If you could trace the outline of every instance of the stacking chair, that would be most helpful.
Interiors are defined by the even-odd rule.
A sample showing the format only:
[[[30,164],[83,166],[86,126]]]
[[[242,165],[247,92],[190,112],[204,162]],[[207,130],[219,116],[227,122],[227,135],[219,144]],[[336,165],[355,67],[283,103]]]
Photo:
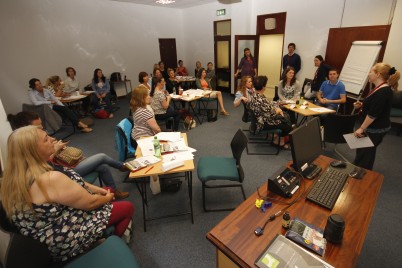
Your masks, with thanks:
[[[198,114],[200,114],[202,118],[202,121],[200,122],[201,124],[204,120],[204,118],[208,117],[208,110],[211,109],[217,110],[216,111],[217,115],[218,113],[218,99],[216,98],[211,98],[208,94],[208,97],[204,97],[200,98],[197,102],[198,108]],[[214,105],[211,108],[210,104]]]
[[[140,267],[129,247],[125,244],[123,240],[116,236],[109,236],[104,242],[67,263],[56,263],[52,262],[49,251],[46,245],[30,237],[21,235],[9,222],[0,201],[0,267],[7,268],[21,267],[28,268],[34,268],[39,267],[43,268],[52,267],[66,267],[73,268],[96,267],[131,267],[135,268]]]
[[[247,138],[241,130],[239,129],[233,138],[230,145],[231,147],[233,157],[221,157],[209,156],[201,157],[199,161],[198,160],[197,173],[198,177],[202,184],[202,194],[204,211],[225,211],[232,210],[235,208],[213,209],[206,209],[206,201],[205,192],[207,188],[217,188],[236,187],[240,187],[244,200],[246,198],[242,183],[244,179],[244,172],[240,162],[242,153],[246,147],[247,143]],[[226,181],[232,181],[237,183],[230,184],[228,183],[222,184],[208,184],[208,182],[213,180]]]
[[[324,143],[335,143],[334,151],[337,155],[341,157],[343,160],[348,161],[343,155],[338,152],[336,148],[337,144],[347,143],[343,136],[345,134],[353,133],[355,124],[358,114],[348,115],[332,114],[328,114],[323,123],[324,131],[323,139]]]
[[[252,155],[278,155],[280,151],[280,134],[282,133],[281,129],[277,129],[263,130],[257,132],[257,120],[254,113],[251,110],[249,114],[251,122],[249,128],[249,132],[251,135],[263,137],[261,138],[249,138],[247,144],[247,154]],[[269,144],[276,148],[275,149],[274,151],[264,152],[251,152],[251,150],[249,144]],[[277,144],[274,144],[275,139],[275,135],[277,138]]]

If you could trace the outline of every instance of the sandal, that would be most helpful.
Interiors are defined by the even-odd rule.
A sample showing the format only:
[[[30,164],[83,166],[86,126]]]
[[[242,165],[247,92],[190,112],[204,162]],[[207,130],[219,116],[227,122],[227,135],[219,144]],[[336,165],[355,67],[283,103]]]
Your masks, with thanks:
[[[225,111],[221,111],[220,114],[225,116],[229,116],[230,115],[227,111],[223,110]]]
[[[83,129],[82,127],[81,132],[85,133],[89,133],[93,131],[93,129],[88,127],[84,128]]]
[[[280,148],[282,150],[291,150],[291,146],[288,144],[283,144],[285,145],[281,145]]]

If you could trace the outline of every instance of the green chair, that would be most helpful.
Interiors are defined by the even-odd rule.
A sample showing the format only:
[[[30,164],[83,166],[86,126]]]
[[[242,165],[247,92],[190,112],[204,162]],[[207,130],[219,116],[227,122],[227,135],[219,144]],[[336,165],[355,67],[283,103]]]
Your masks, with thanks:
[[[235,208],[213,209],[207,209],[206,207],[205,192],[207,188],[217,188],[236,187],[240,187],[242,192],[243,198],[246,199],[246,198],[242,183],[244,179],[244,172],[240,162],[241,156],[247,145],[247,138],[241,130],[240,128],[236,133],[231,142],[231,148],[233,157],[219,157],[209,156],[201,157],[198,162],[197,171],[198,178],[202,184],[202,194],[204,211],[227,211],[232,210]],[[232,181],[237,183],[228,183],[216,185],[216,184],[211,185],[207,183],[214,180],[227,181]]]
[[[254,113],[250,110],[249,117],[250,115],[250,120],[251,122],[249,128],[249,133],[254,136],[259,136],[258,138],[254,137],[249,138],[247,145],[247,154],[252,155],[278,155],[280,151],[280,135],[283,131],[281,129],[277,129],[263,130],[257,132],[257,120]],[[265,152],[251,152],[250,147],[249,149],[249,144],[256,144],[258,145],[265,144],[274,145],[272,146],[277,148],[276,149],[272,151],[272,150],[268,152],[264,151]],[[275,135],[277,138],[277,144],[274,144]]]

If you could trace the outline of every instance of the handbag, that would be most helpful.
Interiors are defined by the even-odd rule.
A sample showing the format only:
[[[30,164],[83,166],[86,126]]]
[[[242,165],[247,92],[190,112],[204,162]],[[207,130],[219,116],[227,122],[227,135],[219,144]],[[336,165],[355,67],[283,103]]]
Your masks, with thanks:
[[[57,164],[71,168],[77,166],[80,161],[84,158],[82,150],[75,147],[67,146],[56,155],[54,156],[54,160]]]
[[[184,128],[187,130],[189,130],[196,127],[196,122],[191,115],[188,115],[184,120]]]

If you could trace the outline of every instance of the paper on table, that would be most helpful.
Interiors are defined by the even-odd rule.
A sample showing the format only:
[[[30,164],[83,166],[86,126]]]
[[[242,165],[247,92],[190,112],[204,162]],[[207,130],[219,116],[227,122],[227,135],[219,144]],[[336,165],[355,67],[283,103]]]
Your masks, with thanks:
[[[302,109],[306,109],[308,107],[304,105],[302,105],[298,108]]]
[[[194,155],[190,152],[186,151],[184,152],[179,152],[163,155],[162,156],[162,160],[163,162],[167,162],[177,160],[183,161],[190,160],[194,159]]]
[[[333,110],[323,107],[318,107],[320,108],[311,108],[309,109],[315,112],[319,112],[321,113],[328,112],[332,112]]]
[[[354,133],[349,133],[351,134],[345,134],[343,135],[347,143],[351,149],[362,148],[369,147],[373,147],[374,145],[369,137],[366,137],[358,138],[354,136]]]
[[[148,138],[145,138],[137,140],[137,144],[140,148],[143,156],[153,156],[154,154],[154,149],[152,141],[155,138],[151,137],[146,137]]]
[[[177,141],[181,139],[181,133],[179,132],[159,132],[159,133],[155,135],[157,136],[159,140],[166,141],[173,141],[171,142]]]

